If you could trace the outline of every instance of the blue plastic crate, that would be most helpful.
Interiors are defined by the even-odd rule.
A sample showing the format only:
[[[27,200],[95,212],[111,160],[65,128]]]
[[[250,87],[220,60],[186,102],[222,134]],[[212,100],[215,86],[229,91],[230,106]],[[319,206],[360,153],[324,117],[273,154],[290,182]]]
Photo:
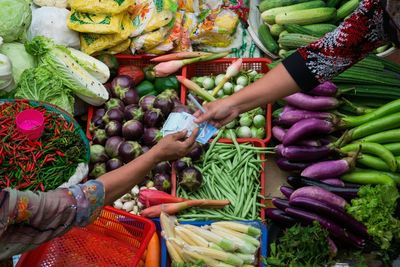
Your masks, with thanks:
[[[261,230],[261,234],[260,241],[261,244],[259,252],[259,259],[261,259],[261,257],[267,257],[268,249],[268,231],[266,225],[265,225],[258,221],[240,221],[240,223],[247,224],[249,224],[260,229]],[[169,267],[170,265],[170,260],[164,238],[161,238],[161,267]],[[209,225],[215,221],[181,221],[178,223],[183,224],[189,224],[197,226],[200,226]],[[156,223],[156,225],[157,231],[161,231],[160,226],[159,219],[152,220]],[[258,266],[263,267],[267,266],[266,265],[260,262]]]

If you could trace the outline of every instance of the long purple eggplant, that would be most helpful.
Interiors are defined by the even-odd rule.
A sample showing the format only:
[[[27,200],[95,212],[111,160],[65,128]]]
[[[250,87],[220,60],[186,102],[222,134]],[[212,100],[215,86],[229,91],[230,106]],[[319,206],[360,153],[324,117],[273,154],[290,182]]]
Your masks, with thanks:
[[[279,125],[287,126],[291,126],[297,122],[304,119],[314,118],[319,119],[326,120],[334,122],[337,122],[337,119],[335,115],[329,112],[321,112],[302,110],[294,110],[292,111],[284,112],[280,115],[276,121]]]
[[[346,205],[347,205],[347,201],[343,198],[335,194],[317,186],[307,186],[295,190],[291,195],[290,197],[290,201],[292,201],[297,198],[299,197],[303,197],[313,199],[324,202],[333,207],[344,210]]]
[[[322,134],[328,134],[334,131],[334,127],[332,123],[328,121],[324,120],[316,119],[313,118],[309,119],[305,119],[298,122],[293,125],[286,133],[284,137],[282,142],[285,146],[294,145],[299,141],[307,138],[311,136]]]
[[[330,185],[342,187],[345,187],[345,185],[343,181],[337,178],[328,178],[330,179],[326,179],[322,180],[322,182]]]
[[[296,110],[298,109],[294,107],[289,105],[285,105],[282,110],[282,114],[283,113],[290,111]]]
[[[339,106],[340,102],[334,97],[324,96],[313,96],[302,93],[296,93],[291,95],[284,98],[285,101],[290,105],[298,108],[303,109],[314,111],[319,111],[330,110],[334,109]]]
[[[281,142],[282,142],[283,139],[286,133],[286,130],[278,126],[274,126],[273,128],[272,126],[272,134],[274,137],[276,139]],[[299,141],[299,145],[309,146],[313,146],[316,147],[321,145],[322,144],[318,141],[309,139],[311,140],[303,140]]]
[[[320,214],[327,218],[331,219],[329,220],[340,222],[338,224],[343,226],[353,231],[357,234],[362,236],[368,238],[369,236],[367,232],[367,228],[361,223],[359,222],[342,210],[337,209],[333,208],[325,203],[317,200],[303,197],[297,197],[289,202],[291,206],[299,207],[308,211],[311,211],[317,214]]]
[[[327,81],[320,84],[314,88],[311,91],[307,92],[312,95],[321,96],[329,96],[333,97],[337,95],[338,90],[337,86],[333,83],[329,81]]]
[[[277,208],[284,211],[286,208],[290,207],[289,205],[289,201],[286,199],[274,197],[272,200],[272,204]]]
[[[266,217],[271,219],[274,221],[284,225],[285,226],[291,226],[297,223],[297,220],[287,214],[286,212],[279,209],[272,208],[268,208],[267,210],[266,208]]]
[[[294,176],[292,175],[287,177],[287,182],[295,189],[307,186],[317,186],[342,197],[348,200],[350,200],[358,196],[358,188],[347,187],[337,186],[331,185],[319,180],[300,176]]]
[[[291,216],[297,218],[311,224],[314,221],[318,221],[322,227],[328,230],[331,235],[344,242],[352,245],[360,249],[364,248],[365,244],[365,239],[355,235],[347,231],[332,221],[326,218],[311,212],[305,211],[300,209],[292,208],[288,208],[284,211]]]
[[[280,186],[280,190],[283,195],[288,199],[289,199],[291,195],[294,191],[294,189],[290,187],[286,186]]]
[[[298,162],[294,162],[289,160],[285,158],[280,158],[276,160],[276,163],[279,168],[284,171],[300,173],[301,172],[310,165],[310,163]]]
[[[317,179],[327,179],[333,177],[339,177],[346,173],[354,167],[356,157],[348,157],[338,160],[330,160],[316,163],[306,168],[302,171],[301,176]]]
[[[326,146],[315,147],[311,146],[285,146],[281,144],[275,147],[275,152],[279,155],[293,161],[314,161],[322,159],[328,156],[332,153],[332,149]]]

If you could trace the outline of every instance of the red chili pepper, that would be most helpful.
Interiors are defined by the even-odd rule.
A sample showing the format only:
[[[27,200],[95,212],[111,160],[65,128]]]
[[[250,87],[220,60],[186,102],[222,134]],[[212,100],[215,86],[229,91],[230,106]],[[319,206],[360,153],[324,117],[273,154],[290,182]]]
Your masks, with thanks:
[[[42,192],[43,191],[44,193],[45,189],[44,186],[41,182],[40,184],[40,188]]]

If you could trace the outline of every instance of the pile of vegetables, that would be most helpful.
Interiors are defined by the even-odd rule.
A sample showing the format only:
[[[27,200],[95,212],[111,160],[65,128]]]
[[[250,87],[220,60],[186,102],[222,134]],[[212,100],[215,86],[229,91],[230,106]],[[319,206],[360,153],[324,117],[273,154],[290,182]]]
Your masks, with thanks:
[[[179,219],[192,220],[222,220],[226,219],[235,220],[255,220],[259,218],[260,210],[260,204],[257,203],[259,199],[260,189],[260,174],[262,170],[263,162],[262,154],[269,150],[262,147],[256,147],[251,144],[238,144],[232,130],[229,130],[234,144],[229,144],[219,143],[218,141],[222,134],[221,130],[216,137],[201,160],[202,161],[194,166],[198,171],[194,172],[190,180],[195,180],[199,170],[203,178],[202,186],[198,187],[198,183],[191,188],[181,185],[189,178],[186,176],[178,176],[178,181],[180,186],[177,187],[177,195],[180,197],[194,199],[228,199],[231,204],[220,210],[213,210],[201,208],[191,209],[179,215]]]
[[[258,6],[263,23],[259,26],[258,33],[258,37],[265,48],[270,52],[282,58],[285,58],[299,47],[304,46],[323,37],[326,33],[331,32],[359,6],[360,1],[356,0],[347,0],[343,1],[333,0],[328,1],[314,0],[278,0],[274,1],[264,0]],[[389,43],[376,49],[375,53],[381,53],[393,46]]]
[[[81,129],[75,127],[74,122],[68,122],[58,113],[51,111],[40,105],[36,107],[31,106],[28,102],[6,102],[0,104],[0,138],[1,142],[0,151],[0,187],[3,188],[9,187],[20,190],[43,191],[47,191],[55,189],[68,181],[74,175],[77,170],[78,164],[83,163],[87,163],[88,159],[86,147],[80,135]],[[34,109],[41,112],[45,118],[45,129],[43,135],[37,140],[29,140],[26,135],[20,133],[17,128],[15,120],[18,113],[27,109]]]
[[[169,255],[172,261],[172,266],[188,266],[184,264],[190,263],[194,266],[256,266],[258,261],[257,254],[260,243],[261,229],[248,224],[226,221],[215,222],[210,225],[205,225],[200,227],[188,224],[178,224],[175,217],[170,217],[163,212],[160,217],[160,221],[162,229],[162,235],[165,240]]]

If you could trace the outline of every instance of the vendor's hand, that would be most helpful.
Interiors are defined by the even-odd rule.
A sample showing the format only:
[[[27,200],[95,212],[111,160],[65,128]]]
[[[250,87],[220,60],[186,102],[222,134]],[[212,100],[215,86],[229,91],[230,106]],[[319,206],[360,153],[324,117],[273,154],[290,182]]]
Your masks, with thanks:
[[[184,131],[169,135],[160,140],[151,150],[153,152],[157,162],[165,161],[174,160],[181,158],[185,156],[193,149],[195,145],[195,141],[198,131],[197,127],[190,136],[186,138],[187,131]]]
[[[231,104],[229,98],[220,99],[204,105],[204,109],[206,110],[206,113],[202,113],[201,111],[197,111],[193,116],[197,117],[196,123],[200,123],[208,121],[214,125],[215,127],[220,128],[234,119],[239,115],[239,110]]]

